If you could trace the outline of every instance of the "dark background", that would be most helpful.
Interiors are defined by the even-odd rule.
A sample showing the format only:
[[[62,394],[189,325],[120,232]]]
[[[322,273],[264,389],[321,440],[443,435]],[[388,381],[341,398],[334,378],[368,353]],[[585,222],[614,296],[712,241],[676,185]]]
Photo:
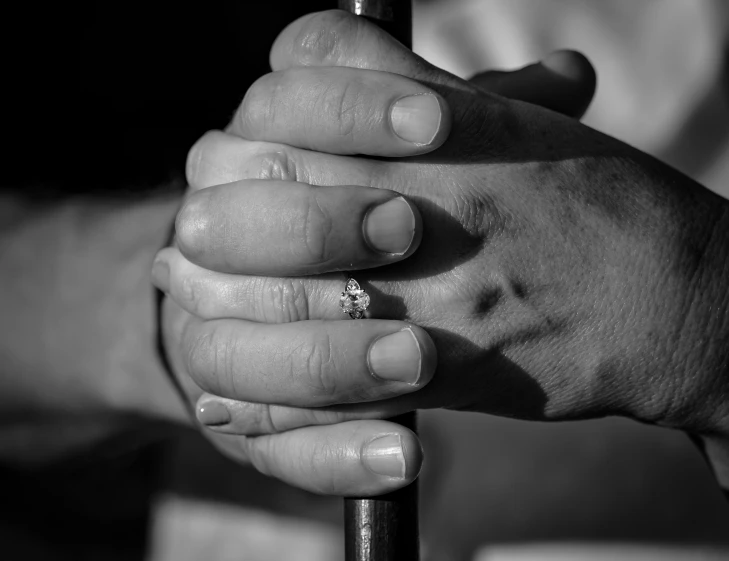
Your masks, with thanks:
[[[104,198],[145,196],[161,188],[182,188],[184,160],[189,147],[205,130],[224,127],[251,81],[268,71],[268,48],[279,31],[297,16],[333,5],[333,1],[300,2],[130,2],[35,4],[3,10],[2,27],[6,151],[3,189],[25,191],[39,198],[63,198],[81,193]],[[706,466],[684,435],[615,420],[550,426],[480,416],[428,413],[421,415],[428,462],[423,478],[423,535],[431,550],[449,559],[465,559],[483,543],[573,540],[729,545],[729,512]],[[162,443],[139,449],[122,439],[78,458],[33,471],[4,466],[0,470],[0,559],[139,559],[147,552],[157,499],[167,495],[315,520],[340,528],[342,501],[296,491],[223,459],[195,432],[173,430]]]

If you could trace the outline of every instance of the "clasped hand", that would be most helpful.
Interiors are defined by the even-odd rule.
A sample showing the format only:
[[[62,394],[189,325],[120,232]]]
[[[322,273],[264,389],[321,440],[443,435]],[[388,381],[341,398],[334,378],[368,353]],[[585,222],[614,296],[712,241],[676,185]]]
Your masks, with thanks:
[[[259,470],[313,491],[336,494],[376,494],[399,487],[415,479],[423,459],[415,434],[384,419],[413,409],[441,407],[544,420],[585,418],[615,414],[694,432],[726,431],[726,290],[722,280],[727,222],[726,202],[657,161],[556,111],[497,95],[431,66],[367,21],[336,11],[307,16],[286,28],[270,53],[273,71],[251,86],[227,131],[207,133],[191,151],[188,163],[189,195],[176,220],[176,246],[161,251],[155,265],[155,281],[169,296],[164,305],[164,335],[173,368],[197,404],[198,417],[228,454],[249,459]],[[488,76],[491,91],[562,109],[563,97],[549,101],[550,78],[544,65],[527,71],[543,73],[544,90],[518,93],[520,77]],[[349,271],[372,297],[368,320],[349,320],[337,305]]]

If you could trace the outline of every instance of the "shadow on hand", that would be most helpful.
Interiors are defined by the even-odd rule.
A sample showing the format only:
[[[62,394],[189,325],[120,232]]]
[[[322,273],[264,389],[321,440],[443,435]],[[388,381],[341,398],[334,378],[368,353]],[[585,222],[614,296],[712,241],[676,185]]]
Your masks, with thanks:
[[[448,85],[423,82],[446,98],[453,114],[453,125],[448,139],[444,145],[435,151],[409,160],[422,163],[454,165],[560,161],[599,155],[604,156],[637,151],[610,137],[580,123],[575,119],[537,105],[522,101],[510,100],[479,90],[472,86],[464,85],[460,88]]]
[[[477,255],[487,241],[487,236],[479,235],[469,232],[461,222],[431,200],[418,196],[408,196],[416,204],[422,215],[423,233],[421,244],[414,254],[403,261],[357,273],[371,280],[394,282],[426,279],[451,270],[457,266],[468,261]]]
[[[530,420],[545,420],[546,394],[536,380],[521,367],[509,358],[498,348],[485,349],[462,336],[442,328],[427,328],[428,332],[433,339],[439,351],[438,368],[433,379],[414,399],[422,404],[418,408],[445,408],[464,411],[473,411]]]

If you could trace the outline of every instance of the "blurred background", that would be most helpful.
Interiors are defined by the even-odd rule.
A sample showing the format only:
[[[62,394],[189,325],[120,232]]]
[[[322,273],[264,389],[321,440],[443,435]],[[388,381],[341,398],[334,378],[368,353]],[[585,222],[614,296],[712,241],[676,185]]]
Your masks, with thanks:
[[[421,479],[421,525],[424,559],[440,561],[570,559],[729,559],[729,508],[699,453],[685,435],[615,419],[557,424],[529,423],[481,415],[426,411],[419,416],[427,460]],[[569,48],[584,52],[598,71],[598,92],[584,122],[623,140],[671,164],[725,197],[729,197],[729,113],[726,54],[729,4],[721,0],[421,0],[415,3],[414,50],[430,61],[464,78],[486,69],[509,69],[529,64],[556,49]],[[261,561],[265,560],[334,561],[342,559],[342,501],[298,491],[223,459],[196,432],[181,430],[167,444],[94,469],[93,476],[72,466],[49,473],[26,474],[3,468],[0,475],[15,482],[17,494],[37,498],[11,503],[5,495],[3,551],[24,553],[24,559],[146,559],[150,561]],[[251,75],[266,72],[268,46],[282,25],[308,9],[298,2],[298,13],[282,13],[264,23],[241,16],[240,25],[265,27],[256,42],[257,51],[244,49]],[[181,136],[162,158],[178,158],[200,133],[231,113],[237,98],[200,113],[200,127]],[[142,105],[139,92],[128,90],[124,102],[140,120],[169,113],[165,97]],[[209,82],[192,80],[180,88],[180,98],[210,86]],[[98,41],[112,41],[113,30],[100,24],[93,31]],[[173,71],[162,57],[147,82]],[[130,17],[160,24],[144,7]],[[45,527],[42,540],[23,521],[23,517]],[[188,48],[195,38],[180,32],[180,49]],[[156,149],[159,139],[151,133],[149,150]],[[83,57],[101,56],[88,50]],[[188,9],[172,4],[164,9]],[[256,76],[241,79],[242,86]]]

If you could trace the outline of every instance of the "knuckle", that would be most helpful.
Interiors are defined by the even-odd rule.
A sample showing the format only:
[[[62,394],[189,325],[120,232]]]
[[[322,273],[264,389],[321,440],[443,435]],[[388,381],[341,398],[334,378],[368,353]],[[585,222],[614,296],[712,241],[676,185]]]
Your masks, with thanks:
[[[179,289],[177,296],[180,300],[180,303],[189,311],[197,315],[197,311],[199,299],[199,293],[198,288],[194,280],[184,275],[180,280],[178,285]]]
[[[208,391],[217,395],[226,395],[226,388],[235,391],[234,365],[235,347],[235,341],[228,336],[218,326],[208,326],[208,328],[200,330],[199,333],[186,336],[186,365],[191,376],[198,380],[205,381],[201,385]]]
[[[350,420],[352,417],[348,417],[346,413],[342,413],[337,410],[329,410],[325,408],[313,408],[309,409],[302,409],[300,417],[297,421],[300,426],[310,426],[331,425],[336,424]],[[355,419],[360,420],[359,415]]]
[[[505,208],[504,204],[488,194],[480,193],[482,189],[481,179],[466,173],[459,175],[451,172],[447,172],[448,183],[453,186],[454,196],[449,206],[449,210],[462,226],[463,232],[456,240],[454,251],[459,255],[466,255],[479,251],[485,243],[497,239],[506,233],[514,220],[512,214]]]
[[[207,292],[201,280],[191,276],[185,275],[180,278],[177,291],[175,295],[179,300],[183,307],[189,312],[201,318],[208,319],[214,316],[214,310]]]
[[[212,341],[214,386],[223,394],[228,393],[224,390],[226,389],[236,395],[236,391],[235,364],[237,343],[227,330],[214,327]]]
[[[357,20],[351,15],[346,12],[338,10],[332,10],[317,14],[309,19],[295,38],[292,53],[295,59],[303,65],[314,65],[326,63],[338,63],[345,49],[343,44],[346,40],[358,26]]]
[[[367,119],[366,112],[367,105],[364,101],[359,83],[355,81],[347,81],[345,82],[333,82],[327,86],[321,98],[321,113],[333,121],[335,128],[333,132],[343,139],[351,139],[356,133],[358,124],[365,124]]]
[[[278,433],[280,431],[273,421],[272,406],[267,404],[255,403],[246,403],[244,407],[244,413],[243,418],[238,428],[248,436],[253,436]]]
[[[249,142],[239,137],[235,137],[217,130],[213,130],[204,134],[189,151],[186,164],[186,177],[190,186],[194,190],[198,190],[213,186],[232,182],[240,179],[240,166],[241,156],[245,154],[248,147]]]
[[[305,377],[304,382],[310,390],[313,397],[320,397],[329,398],[334,396],[338,390],[332,362],[332,350],[330,337],[326,334],[318,334],[304,341],[294,349],[290,358],[292,374],[296,377],[297,373]]]
[[[329,242],[333,229],[333,219],[320,203],[314,187],[306,197],[302,210],[303,214],[300,221],[301,231],[297,237],[304,243],[299,245],[306,254],[304,257],[314,264],[322,264],[328,262],[331,250]]]
[[[307,293],[303,281],[299,279],[274,279],[262,278],[258,281],[262,284],[260,291],[264,296],[263,301],[268,303],[262,311],[263,321],[274,323],[284,323],[300,321],[309,319],[309,310]]]
[[[272,405],[262,404],[259,409],[258,421],[257,422],[259,430],[262,434],[275,434],[281,432],[278,424],[275,420],[274,410],[276,407]]]
[[[348,454],[349,446],[337,444],[337,441],[325,439],[317,441],[311,452],[311,457],[308,459],[314,468],[335,467],[347,460],[346,459]]]
[[[290,181],[306,182],[306,177],[300,177],[298,166],[295,160],[283,146],[277,147],[266,146],[256,149],[254,154],[256,175],[257,179],[266,179]]]
[[[182,347],[184,351],[185,368],[191,376],[198,379],[206,375],[210,369],[211,355],[211,344],[210,335],[207,331],[194,328],[190,323],[182,332]]]

